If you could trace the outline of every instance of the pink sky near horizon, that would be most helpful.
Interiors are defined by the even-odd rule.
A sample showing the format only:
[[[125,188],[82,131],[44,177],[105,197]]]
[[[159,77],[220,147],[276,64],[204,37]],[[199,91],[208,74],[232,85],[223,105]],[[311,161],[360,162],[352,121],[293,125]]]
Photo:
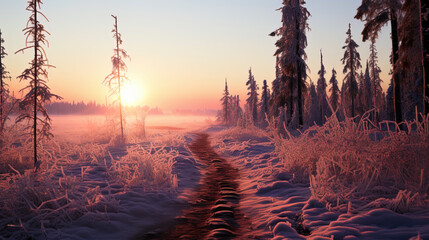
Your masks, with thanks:
[[[111,30],[113,26],[112,14],[117,15],[124,42],[123,47],[131,55],[131,61],[127,61],[129,76],[135,87],[144,95],[139,104],[153,107],[157,106],[165,110],[180,109],[217,109],[224,86],[224,79],[227,78],[231,94],[239,94],[243,103],[246,97],[246,83],[250,66],[260,87],[265,78],[270,86],[274,76],[275,59],[273,55],[276,49],[274,45],[276,38],[268,37],[269,33],[281,25],[281,15],[276,9],[281,6],[282,0],[215,1],[179,0],[175,1],[159,0],[128,0],[119,2],[113,0],[71,1],[59,0],[53,1],[45,0],[41,10],[51,21],[43,23],[52,35],[47,37],[51,45],[46,49],[50,63],[57,67],[49,70],[50,86],[53,92],[62,96],[67,101],[96,101],[104,104],[109,91],[101,82],[110,72],[112,66],[110,60],[114,46]],[[341,61],[348,23],[352,23],[352,30],[355,41],[359,44],[363,67],[368,56],[369,43],[362,43],[360,34],[363,24],[353,18],[360,1],[329,0],[324,1],[308,0],[307,7],[312,15],[309,20],[311,30],[308,34],[307,62],[311,71],[309,75],[312,81],[317,81],[317,73],[320,68],[320,49],[322,49],[327,73],[325,77],[328,81],[331,76],[331,69],[335,66],[340,84],[343,78]],[[3,60],[13,79],[9,85],[15,93],[26,84],[17,82],[16,78],[28,65],[31,60],[31,51],[24,54],[13,53],[24,46],[24,36],[22,32],[29,15],[25,10],[26,1],[0,0],[0,27],[2,31],[8,56]],[[388,83],[390,44],[388,25],[383,31],[377,44],[385,91]]]

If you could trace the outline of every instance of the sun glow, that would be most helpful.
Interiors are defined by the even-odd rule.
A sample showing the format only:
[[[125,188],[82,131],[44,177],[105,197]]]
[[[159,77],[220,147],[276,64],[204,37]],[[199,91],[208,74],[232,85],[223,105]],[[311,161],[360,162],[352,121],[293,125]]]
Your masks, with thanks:
[[[127,81],[121,90],[121,93],[122,103],[127,106],[136,106],[142,104],[143,96],[143,89],[140,85],[135,82],[131,81]]]

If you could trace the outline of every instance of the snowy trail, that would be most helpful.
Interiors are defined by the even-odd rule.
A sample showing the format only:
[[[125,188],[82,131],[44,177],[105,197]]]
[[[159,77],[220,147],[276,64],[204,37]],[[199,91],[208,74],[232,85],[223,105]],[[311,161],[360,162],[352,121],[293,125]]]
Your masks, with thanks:
[[[227,160],[222,158],[213,150],[208,139],[208,134],[198,134],[197,140],[189,146],[190,148],[200,161],[206,164],[205,174],[190,200],[190,208],[184,211],[181,217],[177,219],[177,224],[165,232],[142,236],[142,239],[248,239],[244,235],[249,233],[250,229],[245,229],[251,225],[249,219],[244,216],[240,210],[240,197],[237,180],[239,176],[238,170],[232,167]]]

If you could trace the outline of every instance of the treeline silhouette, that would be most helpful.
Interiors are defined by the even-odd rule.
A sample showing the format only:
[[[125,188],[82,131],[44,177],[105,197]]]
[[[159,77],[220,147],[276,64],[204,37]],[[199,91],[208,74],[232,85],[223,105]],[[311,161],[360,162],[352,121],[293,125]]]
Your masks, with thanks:
[[[89,101],[91,102],[86,103],[82,101],[78,102],[72,101],[74,102],[59,101],[61,102],[53,102],[45,105],[46,108],[49,114],[64,115],[93,115],[104,114],[112,112],[115,110],[115,106],[107,106],[103,104],[98,104],[94,101]],[[162,115],[163,111],[157,107],[151,108],[148,106],[136,106],[134,107],[126,107],[126,111],[139,112],[145,112],[150,115]]]

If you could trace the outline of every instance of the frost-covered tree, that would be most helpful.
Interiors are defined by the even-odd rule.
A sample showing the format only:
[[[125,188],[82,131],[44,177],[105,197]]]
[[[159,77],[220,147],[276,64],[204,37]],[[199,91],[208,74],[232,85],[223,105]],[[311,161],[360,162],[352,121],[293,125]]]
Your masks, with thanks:
[[[330,82],[331,86],[330,90],[329,90],[331,94],[330,97],[330,103],[334,111],[337,111],[339,106],[340,95],[340,91],[338,86],[338,82],[336,78],[336,74],[337,74],[334,68],[332,70],[332,75],[329,82]]]
[[[265,123],[265,118],[268,114],[269,112],[269,108],[270,90],[266,80],[263,81],[263,82],[261,98],[260,107],[260,112],[261,122]]]
[[[129,58],[129,56],[125,50],[119,47],[123,42],[122,37],[118,30],[118,22],[116,16],[112,15],[115,21],[113,31],[113,37],[116,43],[116,47],[114,50],[114,54],[111,58],[112,64],[113,65],[112,72],[104,79],[103,83],[107,85],[110,89],[111,95],[116,97],[115,102],[117,102],[119,106],[120,127],[121,131],[121,139],[124,140],[124,131],[123,122],[124,122],[122,110],[122,100],[121,91],[125,82],[127,79],[126,73],[127,69],[124,59]]]
[[[357,81],[358,83],[358,92],[356,102],[356,114],[359,115],[363,114],[366,110],[365,98],[364,81],[364,75],[362,71],[361,71]]]
[[[243,116],[243,112],[242,109],[240,105],[240,100],[239,95],[236,95],[231,97],[231,115],[231,122],[236,125],[239,123]]]
[[[305,62],[306,54],[304,50],[307,45],[306,32],[308,28],[307,20],[310,14],[304,6],[305,2],[304,0],[283,0],[283,7],[278,10],[282,10],[282,27],[270,34],[272,36],[280,36],[280,39],[276,42],[277,50],[274,55],[279,57],[279,64],[282,71],[288,81],[289,90],[292,99],[296,89],[297,97],[296,104],[289,103],[292,115],[297,116],[300,127],[303,125],[303,94],[306,90],[305,80],[307,76],[307,66]],[[297,107],[298,114],[294,114],[294,108],[295,104]]]
[[[6,100],[8,96],[8,92],[7,85],[5,81],[6,79],[10,78],[8,71],[6,71],[6,68],[3,62],[3,60],[7,55],[5,48],[3,45],[5,41],[3,40],[1,29],[0,31],[0,138],[3,131],[5,123],[7,119],[6,106]]]
[[[390,20],[392,47],[392,65],[394,70],[393,79],[393,86],[394,90],[393,93],[394,99],[395,119],[397,123],[402,122],[401,91],[401,81],[398,74],[397,68],[399,43],[398,32],[398,20],[401,13],[402,0],[362,0],[361,4],[358,8],[355,18],[365,22],[365,26],[362,32],[363,42],[369,39],[374,40],[378,38],[378,34],[383,26],[387,24]]]
[[[358,44],[352,39],[351,29],[351,25],[349,23],[349,28],[347,32],[347,38],[345,42],[347,44],[342,48],[346,50],[343,57],[341,60],[343,64],[345,64],[343,71],[345,75],[344,79],[345,81],[345,90],[348,96],[351,100],[351,116],[354,117],[355,115],[355,100],[358,92],[358,88],[357,81],[358,75],[357,70],[361,67],[360,60],[360,55],[357,51]]]
[[[364,111],[368,111],[369,109],[373,108],[372,99],[373,101],[372,94],[372,87],[370,73],[368,60],[366,63],[365,73],[363,79],[363,97]]]
[[[309,126],[315,124],[320,124],[321,120],[319,98],[317,94],[315,84],[311,81],[310,80],[310,85],[308,97],[308,110],[307,123]]]
[[[277,55],[276,60],[276,64],[275,69],[276,77],[274,81],[272,83],[272,92],[269,103],[270,109],[270,115],[274,117],[278,117],[279,115],[279,111],[280,107],[284,107],[287,103],[288,98],[290,101],[290,96],[288,95],[291,95],[288,87],[286,78],[283,74],[282,70],[280,69],[279,58]]]
[[[231,97],[229,92],[227,83],[227,79],[225,79],[225,86],[223,95],[221,99],[220,99],[222,106],[220,120],[226,125],[230,124],[230,120],[231,116],[230,117],[231,107]]]
[[[328,114],[328,109],[327,96],[326,91],[327,85],[325,77],[326,72],[325,68],[323,64],[323,58],[322,51],[320,51],[321,59],[321,68],[318,72],[319,77],[317,83],[317,93],[319,105],[320,120],[322,125],[325,119],[325,118]]]
[[[61,97],[51,93],[50,89],[47,84],[48,76],[47,68],[53,66],[49,65],[45,50],[43,46],[49,44],[44,34],[50,34],[45,29],[44,25],[39,21],[39,17],[43,17],[48,21],[44,14],[41,13],[40,9],[42,4],[42,0],[28,0],[27,9],[31,14],[26,26],[23,31],[26,37],[25,47],[16,52],[23,52],[28,49],[34,50],[34,58],[30,63],[30,67],[24,70],[22,74],[17,78],[21,81],[29,81],[29,85],[20,90],[23,92],[27,91],[24,97],[19,101],[20,113],[16,120],[17,123],[27,120],[30,123],[28,128],[31,129],[33,140],[34,161],[35,171],[41,165],[38,161],[38,145],[42,139],[54,137],[51,131],[51,120],[47,111],[44,105],[50,102],[52,98],[61,99]]]
[[[258,119],[258,94],[257,90],[259,89],[256,82],[250,67],[249,72],[249,77],[247,82],[246,83],[247,88],[248,90],[248,94],[247,92],[248,97],[246,101],[247,103],[247,109],[251,115],[252,117],[253,122],[256,123]]]
[[[394,105],[393,88],[393,80],[391,80],[388,88],[386,94],[386,103],[385,114],[384,118],[387,119],[394,119],[395,112],[394,111]]]
[[[383,91],[381,85],[382,81],[380,77],[381,70],[379,66],[378,65],[378,60],[377,51],[374,40],[371,41],[370,50],[369,63],[369,67],[371,82],[371,100],[372,104],[370,106],[376,109],[376,115],[373,116],[374,123],[377,119],[377,115],[379,115],[380,110],[383,106],[384,104]]]

